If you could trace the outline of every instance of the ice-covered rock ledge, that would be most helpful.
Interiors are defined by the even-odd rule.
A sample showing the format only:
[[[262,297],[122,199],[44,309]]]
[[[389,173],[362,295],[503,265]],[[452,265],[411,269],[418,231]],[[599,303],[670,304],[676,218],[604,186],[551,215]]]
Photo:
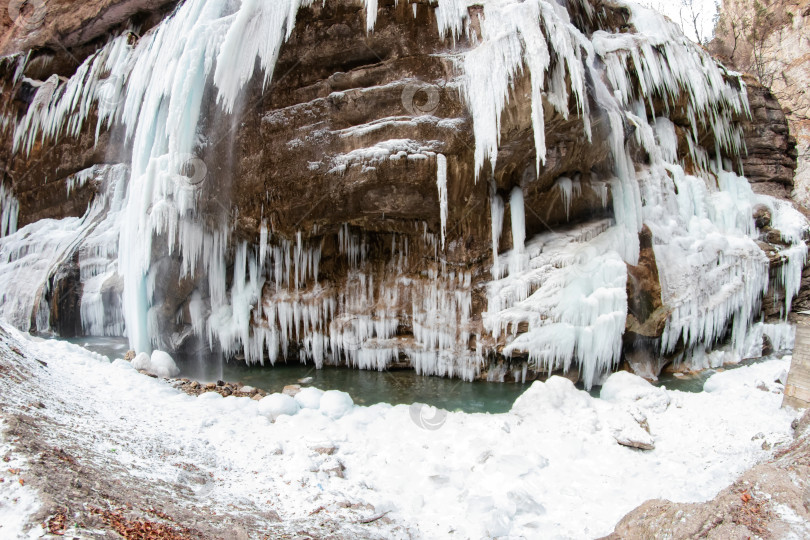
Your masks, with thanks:
[[[151,504],[175,516],[176,524],[216,535],[224,527],[223,516],[250,516],[269,527],[301,526],[321,519],[341,528],[339,537],[440,538],[521,537],[593,537],[609,533],[624,513],[651,497],[691,503],[710,499],[751,466],[773,455],[791,440],[791,422],[797,414],[781,409],[780,383],[773,382],[789,362],[785,358],[718,374],[710,379],[711,391],[695,395],[651,387],[633,375],[620,374],[609,380],[609,400],[595,399],[560,377],[533,384],[508,413],[501,415],[427,412],[414,420],[411,406],[348,406],[338,414],[324,414],[325,394],[300,397],[321,398],[317,408],[303,407],[293,415],[278,414],[273,422],[259,400],[209,393],[192,398],[158,379],[142,376],[125,362],[112,362],[67,343],[35,340],[3,324],[0,342],[0,369],[16,376],[0,378],[0,399],[3,419],[23,415],[43,448],[63,448],[86,471],[119,481],[112,496],[150,492]],[[644,415],[656,449],[644,452],[616,444],[615,428],[639,413]],[[52,488],[34,517],[44,519],[60,505],[79,510],[73,494]],[[54,479],[34,476],[29,484],[41,491]],[[275,511],[281,521],[269,526],[263,517]],[[360,522],[388,513],[368,525]],[[419,422],[424,418],[441,419],[433,423]],[[43,408],[29,406],[41,401]]]

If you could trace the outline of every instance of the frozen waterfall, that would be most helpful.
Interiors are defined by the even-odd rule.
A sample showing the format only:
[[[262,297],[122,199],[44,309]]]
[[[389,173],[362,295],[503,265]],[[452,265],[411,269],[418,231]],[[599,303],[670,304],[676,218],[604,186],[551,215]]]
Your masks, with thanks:
[[[448,268],[442,255],[454,239],[449,227],[448,160],[456,159],[423,142],[398,139],[343,155],[331,172],[340,173],[353,160],[369,166],[392,159],[435,156],[438,236],[423,226],[419,247],[436,255],[417,281],[400,274],[416,245],[394,233],[384,281],[374,279],[365,232],[347,223],[336,236],[338,252],[351,270],[339,288],[318,279],[323,246],[300,232],[294,239],[276,235],[265,222],[255,243],[233,240],[228,207],[215,216],[199,210],[200,189],[219,180],[199,157],[209,143],[200,128],[207,92],[225,114],[240,115],[239,101],[247,85],[260,77],[262,90],[269,88],[281,48],[294,31],[298,11],[312,0],[185,0],[164,21],[134,42],[126,31],[89,56],[68,81],[53,77],[40,84],[26,114],[13,125],[14,151],[25,155],[40,143],[78,135],[97,110],[96,133],[114,126],[124,131],[132,162],[110,170],[93,170],[69,180],[68,191],[92,178],[103,179],[101,193],[83,217],[33,223],[16,232],[18,203],[6,186],[0,184],[0,281],[4,284],[0,313],[21,327],[34,318],[39,330],[48,330],[47,283],[58,265],[78,250],[83,289],[81,312],[83,330],[91,334],[126,333],[134,350],[150,352],[160,338],[157,251],[180,257],[183,278],[205,277],[190,296],[191,332],[228,355],[242,353],[248,363],[276,362],[296,343],[300,361],[382,370],[404,355],[418,372],[473,379],[490,355],[523,356],[538,370],[579,369],[588,388],[619,363],[628,310],[627,266],[639,263],[639,233],[646,224],[653,234],[664,303],[670,310],[660,347],[662,355],[683,348],[711,347],[729,333],[739,351],[769,289],[768,259],[757,245],[751,209],[758,204],[768,207],[787,244],[780,277],[788,314],[807,256],[805,219],[789,205],[752,192],[747,181],[708,157],[710,152],[736,159],[745,151],[739,119],[749,113],[745,84],[653,11],[627,3],[634,32],[581,31],[571,20],[566,9],[552,0],[440,0],[434,2],[438,33],[444,38],[458,70],[445,82],[459,87],[472,120],[474,151],[468,182],[488,181],[497,164],[503,114],[519,78],[528,77],[536,171],[546,164],[546,110],[581,119],[582,138],[591,141],[596,123],[607,125],[613,172],[598,181],[561,177],[555,183],[568,216],[572,201],[586,189],[599,191],[613,214],[574,227],[527,236],[527,184],[513,187],[507,201],[492,188],[489,194],[493,262],[490,281],[468,270]],[[689,163],[678,161],[678,138],[673,121],[660,114],[686,99],[688,124],[683,131]],[[365,31],[373,33],[382,9],[375,0],[366,0]],[[477,289],[487,299],[479,327],[471,305]],[[508,202],[512,249],[499,251]],[[630,145],[642,148],[650,159],[641,165],[631,160]],[[407,319],[413,331],[408,340],[398,339],[398,328]],[[713,133],[710,149],[700,147],[699,129]],[[470,6],[483,7],[473,21]]]

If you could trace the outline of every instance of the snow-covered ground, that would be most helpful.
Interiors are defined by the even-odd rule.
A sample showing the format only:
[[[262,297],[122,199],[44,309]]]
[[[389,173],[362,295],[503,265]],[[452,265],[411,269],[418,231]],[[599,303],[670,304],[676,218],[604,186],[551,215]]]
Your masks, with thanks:
[[[388,514],[370,525],[382,536],[426,538],[592,538],[609,533],[623,515],[650,497],[692,502],[711,498],[746,469],[769,455],[762,444],[789,441],[795,411],[780,409],[782,385],[775,381],[790,366],[788,357],[713,375],[700,395],[659,389],[628,373],[614,374],[604,388],[604,399],[596,399],[559,377],[531,386],[506,415],[451,413],[404,405],[353,406],[341,414],[339,394],[329,394],[333,404],[269,420],[270,403],[209,393],[196,398],[183,394],[164,381],[141,375],[123,361],[113,362],[69,343],[31,339],[3,325],[20,351],[48,362],[47,368],[30,369],[34,384],[44,389],[42,413],[69,427],[89,452],[105,458],[97,467],[123,468],[144,481],[177,481],[185,472],[177,463],[191,464],[211,481],[190,484],[196,504],[228,508],[268,508],[287,520],[325,513],[354,522]],[[37,507],[20,485],[9,491],[9,479],[0,485],[0,536],[7,539]],[[645,433],[634,420],[645,417],[656,449],[643,451],[618,445],[614,434],[643,438]],[[13,396],[15,385],[6,378],[0,380],[5,399],[25,403],[32,395]]]
[[[26,534],[28,517],[37,510],[40,505],[36,491],[26,484],[19,474],[27,468],[26,460],[21,456],[13,452],[11,444],[0,435],[0,458],[4,459],[0,465],[0,538],[12,539],[17,538],[37,538],[42,529],[36,528]],[[6,429],[5,423],[0,416],[0,434],[4,433]]]

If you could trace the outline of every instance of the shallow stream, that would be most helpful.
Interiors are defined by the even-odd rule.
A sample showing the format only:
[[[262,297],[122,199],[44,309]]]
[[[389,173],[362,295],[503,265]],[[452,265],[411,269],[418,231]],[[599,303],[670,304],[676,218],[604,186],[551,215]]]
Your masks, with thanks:
[[[221,366],[195,369],[188,368],[180,375],[202,381],[236,381],[270,392],[279,392],[287,385],[304,383],[324,390],[335,389],[349,393],[357,404],[368,405],[382,402],[396,404],[424,403],[450,411],[501,413],[509,411],[514,402],[531,384],[477,382],[466,382],[456,379],[421,376],[410,370],[385,371],[381,372],[335,367],[317,369],[312,366],[279,363],[274,366],[248,366],[240,362],[223,362]],[[122,358],[129,347],[126,338],[102,337],[79,337],[65,340],[112,359]],[[656,384],[675,390],[690,392],[702,392],[705,381],[718,370],[708,369],[695,375],[680,377],[665,372]],[[731,369],[755,363],[762,359],[753,359],[719,369]],[[600,388],[595,386],[589,393],[598,398]]]

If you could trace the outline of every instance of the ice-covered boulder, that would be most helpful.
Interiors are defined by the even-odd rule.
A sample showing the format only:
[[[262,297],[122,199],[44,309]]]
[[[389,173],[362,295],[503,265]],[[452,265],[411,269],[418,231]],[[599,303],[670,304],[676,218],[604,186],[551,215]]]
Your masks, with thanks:
[[[640,408],[659,413],[665,411],[670,403],[670,398],[666,390],[654,386],[643,378],[625,371],[620,371],[613,374],[606,380],[601,389],[600,394],[601,399],[615,404],[635,404]]]
[[[558,410],[563,411],[587,408],[591,399],[588,394],[577,389],[569,379],[557,376],[553,376],[544,382],[536,381],[516,400],[512,407],[511,412],[520,416],[525,416],[540,411]]]
[[[132,359],[131,364],[135,369],[148,371],[151,366],[151,360],[150,356],[146,353],[143,352],[138,354]]]
[[[160,377],[170,378],[179,375],[180,371],[173,359],[167,352],[155,350],[151,356],[151,368],[149,371]]]
[[[645,450],[653,450],[655,447],[655,442],[653,437],[650,433],[646,417],[643,412],[633,405],[630,405],[627,410],[615,410],[609,421],[610,428],[613,436],[619,445]]]
[[[286,415],[295,415],[299,409],[299,405],[293,397],[279,393],[275,393],[265,397],[259,401],[259,413],[275,421],[279,416]]]
[[[320,409],[321,399],[325,392],[319,389],[309,387],[311,388],[305,388],[301,390],[295,395],[294,399],[302,409]]]
[[[137,354],[130,364],[136,369],[142,370],[164,378],[176,377],[180,372],[173,359],[168,353],[161,351],[154,351],[151,356],[144,352]]]
[[[348,393],[336,390],[330,390],[323,393],[320,398],[319,410],[325,415],[333,419],[338,419],[345,415],[353,408],[354,404],[352,399]]]

